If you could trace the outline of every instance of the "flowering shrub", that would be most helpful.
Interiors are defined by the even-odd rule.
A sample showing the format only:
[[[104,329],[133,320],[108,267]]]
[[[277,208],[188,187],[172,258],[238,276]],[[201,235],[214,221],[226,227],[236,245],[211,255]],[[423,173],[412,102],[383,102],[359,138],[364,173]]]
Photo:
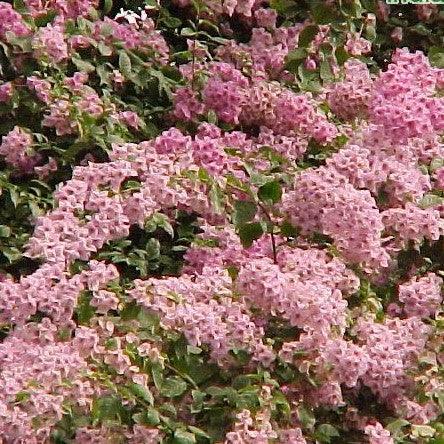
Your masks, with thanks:
[[[444,441],[443,256],[444,222],[444,65],[440,37],[443,11],[434,5],[396,8],[379,1],[155,1],[25,0],[0,4],[0,132],[0,438],[4,443],[252,443],[440,443]]]

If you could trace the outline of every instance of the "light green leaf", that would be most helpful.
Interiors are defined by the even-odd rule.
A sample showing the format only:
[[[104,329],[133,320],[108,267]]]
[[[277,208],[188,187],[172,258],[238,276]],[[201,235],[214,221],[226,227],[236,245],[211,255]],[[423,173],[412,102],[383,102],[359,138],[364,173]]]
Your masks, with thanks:
[[[5,225],[0,225],[0,237],[9,237],[11,235],[11,231],[10,227],[9,227]]]
[[[180,429],[179,429],[174,432],[174,436],[172,442],[174,444],[191,444],[196,443],[196,439],[194,435],[194,434],[188,432]]]
[[[319,31],[319,29],[318,25],[310,25],[305,27],[299,35],[298,43],[298,47],[300,48],[304,48],[308,47],[311,42]]]
[[[119,53],[119,68],[123,75],[129,80],[132,76],[132,67],[131,60],[127,53],[123,50],[122,49]]]

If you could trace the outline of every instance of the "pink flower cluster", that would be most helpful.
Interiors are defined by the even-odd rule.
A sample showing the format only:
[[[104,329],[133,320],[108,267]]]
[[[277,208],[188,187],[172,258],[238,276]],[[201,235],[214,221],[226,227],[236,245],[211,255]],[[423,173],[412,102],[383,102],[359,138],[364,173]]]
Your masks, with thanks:
[[[66,412],[75,411],[89,417],[97,400],[117,395],[131,383],[151,391],[156,402],[164,402],[152,366],[165,369],[169,351],[160,338],[182,336],[228,378],[234,365],[241,375],[256,373],[265,379],[284,367],[299,375],[278,391],[289,400],[289,421],[283,426],[272,409],[273,389],[263,383],[258,410],[239,408],[224,443],[311,442],[300,409],[346,411],[347,427],[361,432],[370,444],[392,444],[394,440],[384,422],[355,413],[351,404],[365,388],[396,417],[425,425],[440,415],[436,395],[442,391],[438,364],[443,362],[439,332],[444,282],[434,267],[423,271],[428,262],[412,265],[400,275],[399,253],[412,247],[420,252],[424,241],[433,247],[443,234],[443,210],[422,204],[424,198],[443,189],[444,173],[433,161],[444,158],[442,135],[444,127],[443,70],[432,67],[424,55],[397,49],[387,71],[371,75],[365,64],[352,58],[345,62],[342,80],[326,86],[320,94],[294,92],[294,77],[284,70],[287,55],[297,47],[300,33],[309,23],[277,27],[277,12],[254,0],[204,1],[203,20],[221,16],[237,18],[252,31],[247,44],[229,40],[213,52],[200,42],[186,42],[194,60],[179,67],[184,80],[173,92],[173,111],[167,116],[178,124],[151,140],[114,143],[103,162],[85,160],[72,168],[72,178],[58,185],[54,193],[56,208],[37,218],[24,255],[42,262],[34,272],[17,277],[0,276],[0,319],[5,337],[0,343],[0,437],[7,442],[46,443]],[[84,120],[114,126],[123,133],[144,129],[142,114],[97,89],[96,74],[78,71],[63,79],[59,73],[84,51],[108,59],[110,85],[119,92],[132,77],[110,65],[126,49],[134,59],[154,53],[152,63],[161,63],[165,73],[170,68],[169,48],[150,18],[94,19],[95,0],[24,0],[31,17],[40,18],[45,7],[56,11],[57,18],[34,32],[9,4],[0,2],[0,39],[6,42],[10,32],[32,40],[32,56],[43,72],[0,85],[0,102],[10,107],[24,88],[36,96],[44,110],[41,125],[58,137],[82,135]],[[200,232],[184,255],[182,274],[127,281],[114,264],[96,260],[110,242],[128,238],[134,228],[144,229],[146,222],[160,213],[174,224],[176,209],[196,216]],[[51,156],[45,163],[35,150],[40,135],[16,125],[1,141],[1,161],[21,173],[35,172],[44,179],[59,166]],[[161,442],[169,432],[164,416],[162,427],[88,421],[76,429],[73,443]],[[244,249],[231,208],[247,198],[255,202],[254,223],[267,215],[268,232]],[[305,69],[315,69],[332,28],[321,25],[309,47]],[[277,180],[282,188],[282,201],[270,205],[256,195],[261,183]],[[359,34],[349,33],[344,49],[355,57],[369,52],[372,45]],[[95,20],[84,35],[68,35],[66,26],[79,17]],[[320,165],[307,167],[306,153],[321,146],[328,159],[317,159]],[[275,321],[289,328],[291,337],[275,338],[268,331]],[[144,315],[156,317],[156,335],[140,330]],[[262,155],[266,146],[283,159],[276,167]],[[126,322],[122,310],[135,305],[138,316]],[[187,403],[191,396],[188,392],[170,403]],[[138,401],[129,397],[123,406],[130,411]],[[178,418],[190,419],[188,407],[178,411]],[[247,352],[248,364],[239,364],[239,352]],[[284,223],[293,225],[292,235],[285,236]],[[179,7],[193,7],[187,0],[177,0]],[[233,184],[251,184],[251,193]],[[430,18],[434,11],[418,9],[419,13]],[[338,66],[330,66],[336,76],[342,74]],[[216,206],[215,191],[223,195]],[[386,12],[379,4],[379,16]]]
[[[15,11],[10,3],[0,2],[0,39],[5,41],[8,31],[19,37],[28,35],[30,32],[30,30],[19,13]]]
[[[352,119],[356,117],[366,117],[368,113],[368,107],[370,99],[372,95],[373,84],[367,66],[363,63],[355,59],[351,59],[344,64],[344,81],[333,83],[328,92],[328,103],[331,110],[337,115],[344,119]]]
[[[374,87],[374,95],[371,102],[370,109],[371,118],[374,122],[382,125],[386,130],[388,136],[400,141],[405,141],[411,137],[423,137],[430,133],[439,132],[444,129],[444,98],[435,96],[436,90],[442,77],[442,69],[433,68],[424,54],[417,52],[412,54],[405,50],[397,50],[387,71],[381,74],[375,82]]]
[[[87,17],[92,10],[98,6],[98,0],[45,0],[47,1],[39,0],[24,0],[25,5],[33,17],[40,17],[46,10],[51,9],[56,11],[59,19],[62,17],[68,19],[74,19],[78,17]]]
[[[34,153],[32,149],[33,143],[33,139],[31,134],[17,126],[6,135],[3,137],[0,146],[0,156],[2,156],[7,164],[22,172],[27,173],[32,172],[33,167],[38,163],[39,156]]]
[[[308,94],[297,94],[275,83],[250,79],[243,75],[241,71],[226,63],[212,62],[205,66],[196,67],[194,63],[181,66],[183,74],[191,81],[196,74],[196,70],[203,70],[208,78],[202,90],[203,104],[199,101],[197,93],[188,87],[179,88],[176,93],[174,103],[174,114],[178,119],[193,120],[199,115],[213,111],[221,121],[233,124],[239,123],[249,126],[264,127],[264,131],[270,130],[277,136],[297,136],[312,137],[321,143],[330,142],[337,134],[336,126],[328,121],[325,115],[315,108],[315,104]]]
[[[410,281],[399,286],[399,301],[403,303],[405,313],[410,317],[416,316],[421,317],[434,316],[439,308],[443,298],[442,290],[443,280],[434,273],[429,273],[426,275],[419,278],[415,277]]]

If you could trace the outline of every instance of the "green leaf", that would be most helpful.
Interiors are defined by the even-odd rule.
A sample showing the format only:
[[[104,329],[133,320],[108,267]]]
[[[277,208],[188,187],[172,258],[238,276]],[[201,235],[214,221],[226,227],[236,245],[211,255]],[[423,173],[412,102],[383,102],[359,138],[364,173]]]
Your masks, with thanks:
[[[274,204],[280,201],[282,196],[282,188],[278,181],[273,181],[267,183],[259,188],[258,192],[258,196],[261,201],[266,202],[270,202],[270,201]]]
[[[254,219],[257,211],[257,207],[254,202],[246,201],[237,201],[234,203],[233,224],[237,225],[249,222]]]
[[[92,298],[91,295],[86,292],[83,292],[78,299],[77,306],[75,312],[77,318],[77,322],[82,325],[88,325],[90,320],[95,314],[95,308],[90,305],[90,302]]]
[[[150,408],[145,411],[145,415],[146,421],[148,425],[156,425],[160,423],[160,416],[158,412],[154,408]]]
[[[338,64],[342,66],[345,62],[346,61],[350,58],[350,54],[345,50],[343,46],[339,46],[341,47],[336,48],[335,53],[336,61],[337,59]]]
[[[150,260],[158,259],[160,256],[160,243],[158,239],[152,238],[150,239],[149,239],[146,245],[147,258]]]
[[[179,429],[174,432],[174,436],[172,442],[174,444],[191,444],[196,443],[196,439],[194,435],[192,433]]]
[[[13,2],[13,6],[16,11],[22,14],[27,13],[27,7],[24,1],[25,0],[14,0]]]
[[[223,212],[224,206],[224,195],[219,185],[215,182],[213,182],[210,187],[209,192],[209,198],[212,205],[214,209],[217,214],[221,214]]]
[[[32,45],[31,40],[29,37],[25,36],[18,36],[14,33],[11,31],[7,31],[6,34],[6,39],[8,43],[18,46],[23,52],[31,52],[32,50]]]
[[[30,399],[31,395],[28,391],[21,391],[17,393],[15,397],[15,403],[20,404],[20,403],[24,403],[28,401]]]
[[[43,27],[47,25],[48,23],[52,22],[55,17],[56,17],[57,13],[55,10],[49,10],[47,13],[37,17],[34,20],[35,25],[38,27]]]
[[[335,79],[329,62],[325,60],[321,62],[320,67],[320,76],[322,80],[329,82],[333,81]]]
[[[280,232],[283,236],[288,237],[297,237],[299,233],[298,229],[288,221],[284,221],[281,225],[280,228]]]
[[[187,345],[187,351],[188,353],[197,355],[202,353],[202,349],[199,347],[194,346],[190,345]]]
[[[77,57],[73,57],[72,60],[72,61],[79,71],[83,71],[87,73],[90,73],[95,71],[95,67],[92,64]]]
[[[151,218],[147,220],[144,227],[146,231],[150,232],[154,232],[158,228],[162,229],[169,234],[172,239],[174,236],[174,230],[172,226],[169,221],[169,218],[165,215],[161,213],[155,213]]]
[[[6,247],[2,248],[1,252],[8,260],[11,264],[16,261],[18,261],[22,256],[21,252],[15,247]]]
[[[289,418],[291,414],[291,408],[289,403],[284,394],[280,392],[276,392],[273,397],[272,403],[278,412],[280,416],[281,417],[285,417]]]
[[[163,24],[168,28],[178,28],[182,23],[182,21],[178,18],[173,16],[168,13],[168,14],[165,13],[166,9],[163,9],[163,14],[160,20],[162,24]]]
[[[9,227],[5,225],[0,225],[0,237],[9,237],[11,235],[11,231],[10,227]]]
[[[434,436],[436,432],[434,428],[430,426],[424,425],[412,425],[412,429],[411,436],[416,438],[421,437],[432,437]]]
[[[92,417],[94,426],[100,422],[106,420],[120,420],[122,413],[123,407],[121,401],[117,397],[113,396],[109,396],[105,397],[102,397],[94,400],[91,412]]]
[[[186,391],[187,385],[185,381],[178,377],[169,377],[163,381],[160,390],[160,395],[171,398],[180,396]]]
[[[424,209],[438,205],[440,205],[444,203],[444,197],[439,196],[432,194],[426,194],[419,200],[418,205],[420,208]]]
[[[298,7],[297,3],[293,0],[271,0],[270,3],[270,7],[274,9],[280,14],[285,15],[292,11],[295,7]]]
[[[111,56],[113,51],[111,47],[108,46],[102,42],[99,42],[97,49],[99,50],[100,54],[107,57]]]
[[[131,392],[136,396],[142,399],[152,405],[154,404],[154,398],[152,394],[149,390],[149,389],[139,384],[134,383],[130,383],[128,387]]]
[[[300,88],[305,91],[315,92],[320,92],[322,88],[321,89],[320,78],[318,72],[309,70],[305,68],[305,67],[302,63],[298,68],[298,75],[301,80],[299,84]]]
[[[329,424],[321,424],[317,429],[315,434],[317,439],[321,442],[329,444],[330,443],[332,438],[340,436],[340,435],[336,428]]]
[[[431,64],[436,67],[439,68],[444,68],[444,48],[440,46],[433,46],[429,48],[428,56]]]
[[[141,424],[152,426],[157,426],[160,422],[160,416],[158,412],[158,411],[151,407],[148,408],[142,412],[133,415],[133,419],[136,423]]]
[[[299,35],[298,43],[298,47],[301,48],[307,48],[316,35],[319,31],[319,29],[318,25],[307,25],[302,31]]]
[[[312,2],[316,4],[311,9],[313,17],[318,24],[329,24],[335,20],[336,16],[335,9],[328,5],[323,2],[317,2],[319,3]]]
[[[398,435],[402,428],[410,424],[409,421],[402,419],[398,419],[396,420],[391,422],[384,427],[389,431],[392,436],[394,436]]]
[[[20,196],[18,192],[16,187],[12,188],[13,187],[9,188],[9,194],[11,201],[16,209],[20,202]]]
[[[430,172],[434,172],[438,169],[444,166],[444,158],[436,158],[432,160],[430,164]]]
[[[258,223],[249,223],[241,224],[238,229],[238,232],[242,245],[246,248],[250,247],[253,243],[253,241],[259,239],[264,233],[263,229],[262,224]]]
[[[207,440],[211,439],[211,437],[203,430],[197,427],[193,426],[188,426],[188,429],[197,436],[200,437],[204,438]]]
[[[191,37],[197,34],[197,32],[191,28],[185,27],[186,28],[182,28],[180,35],[186,37]]]
[[[307,50],[304,48],[296,48],[288,53],[286,60],[286,69],[293,73],[295,73],[297,69],[297,68],[306,58],[308,54]]]
[[[104,14],[108,14],[112,9],[113,5],[113,0],[104,0],[103,12]]]
[[[313,413],[307,408],[303,406],[301,406],[297,409],[298,415],[298,417],[303,427],[307,429],[311,429],[315,426],[316,420]]]
[[[163,374],[161,365],[158,363],[154,363],[151,368],[151,375],[152,375],[155,386],[159,391],[162,386],[163,382]]]
[[[122,51],[119,52],[119,68],[123,75],[129,80],[132,76],[132,66],[130,58],[126,52],[122,50]]]

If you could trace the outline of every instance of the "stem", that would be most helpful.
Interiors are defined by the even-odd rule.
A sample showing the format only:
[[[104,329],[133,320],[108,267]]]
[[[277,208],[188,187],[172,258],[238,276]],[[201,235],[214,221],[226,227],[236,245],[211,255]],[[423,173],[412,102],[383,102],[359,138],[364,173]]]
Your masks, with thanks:
[[[196,40],[193,40],[192,60],[192,74],[191,85],[191,89],[194,90],[195,78],[195,60],[196,44]]]
[[[277,254],[276,243],[274,233],[274,223],[266,208],[258,201],[259,202],[256,202],[258,206],[262,211],[265,215],[266,217],[269,221],[271,225],[271,229],[270,234],[272,246],[273,256],[273,260],[274,264],[277,264]]]

